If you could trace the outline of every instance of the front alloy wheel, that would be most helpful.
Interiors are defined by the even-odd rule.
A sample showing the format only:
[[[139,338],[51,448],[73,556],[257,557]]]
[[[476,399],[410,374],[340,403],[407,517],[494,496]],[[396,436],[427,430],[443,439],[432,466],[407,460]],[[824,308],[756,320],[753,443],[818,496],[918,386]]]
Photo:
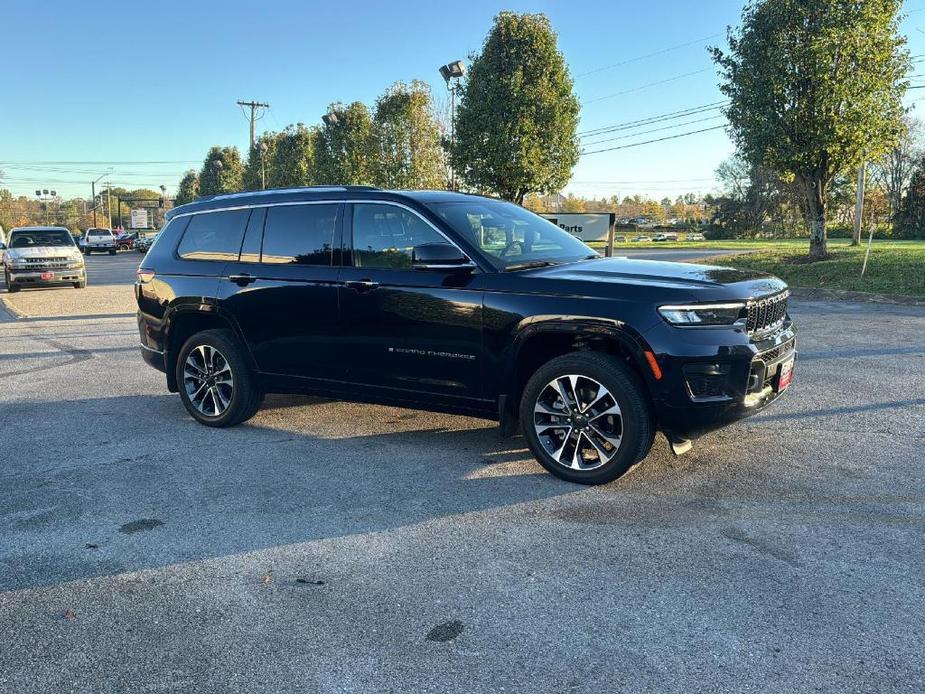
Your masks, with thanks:
[[[208,417],[218,417],[226,411],[231,402],[234,391],[234,378],[226,357],[217,349],[209,345],[199,345],[188,354],[184,367],[184,387],[191,402],[199,412]]]
[[[534,406],[534,427],[538,438],[549,455],[561,465],[574,470],[593,470],[606,464],[615,456],[622,442],[623,422],[619,404],[607,388],[592,377],[575,374],[568,374],[553,379],[541,390]]]
[[[521,427],[528,445],[539,463],[551,473],[566,480],[583,484],[602,484],[618,478],[646,456],[652,444],[654,429],[651,401],[639,374],[620,356],[600,352],[582,351],[556,357],[539,368],[528,380],[522,392],[519,409]]]

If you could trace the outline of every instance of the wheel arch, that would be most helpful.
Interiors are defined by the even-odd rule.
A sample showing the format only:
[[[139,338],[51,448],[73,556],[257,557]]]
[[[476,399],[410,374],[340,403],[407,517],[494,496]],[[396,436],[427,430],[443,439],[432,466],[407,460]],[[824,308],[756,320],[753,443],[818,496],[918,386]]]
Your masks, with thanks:
[[[517,334],[511,346],[510,358],[504,362],[509,366],[503,380],[502,396],[507,412],[501,412],[502,423],[506,417],[516,418],[518,405],[522,391],[530,377],[541,366],[554,358],[565,354],[582,351],[593,351],[611,354],[623,359],[644,385],[646,394],[651,400],[653,396],[653,375],[645,356],[648,347],[641,335],[623,322],[610,320],[562,317],[550,319],[524,326]]]
[[[200,304],[196,306],[179,305],[169,308],[164,318],[165,329],[164,336],[165,351],[164,356],[168,388],[169,392],[177,392],[178,388],[176,377],[176,362],[181,348],[188,338],[201,331],[213,329],[227,329],[232,331],[244,349],[244,356],[253,369],[255,364],[238,325],[231,315],[217,306],[209,304]]]

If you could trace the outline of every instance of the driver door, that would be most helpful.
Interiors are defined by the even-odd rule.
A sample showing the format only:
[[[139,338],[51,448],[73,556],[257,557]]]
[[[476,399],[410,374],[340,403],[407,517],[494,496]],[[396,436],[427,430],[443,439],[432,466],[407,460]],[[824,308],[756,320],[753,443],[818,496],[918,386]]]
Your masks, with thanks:
[[[429,243],[447,243],[448,239],[429,222],[402,204],[378,202],[347,204],[344,231],[345,266],[341,269],[339,291],[344,340],[343,353],[350,381],[383,389],[401,398],[403,391],[464,398],[478,398],[481,393],[480,372],[483,358],[482,341],[482,291],[473,287],[473,274],[436,269],[412,269],[412,248]]]

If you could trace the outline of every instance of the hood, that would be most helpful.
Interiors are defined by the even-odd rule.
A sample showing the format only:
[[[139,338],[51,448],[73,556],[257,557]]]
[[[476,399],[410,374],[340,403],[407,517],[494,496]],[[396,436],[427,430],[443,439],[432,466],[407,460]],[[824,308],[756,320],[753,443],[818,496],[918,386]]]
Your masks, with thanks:
[[[55,257],[76,256],[80,257],[79,250],[73,246],[31,246],[27,247],[13,248],[6,249],[11,258],[38,258]]]
[[[601,293],[612,294],[613,290],[619,288],[638,290],[643,289],[649,294],[657,293],[672,296],[687,295],[686,301],[746,300],[780,292],[788,286],[781,280],[765,273],[708,265],[623,258],[601,258],[526,271],[520,273],[533,279],[574,285],[578,293],[596,294]]]

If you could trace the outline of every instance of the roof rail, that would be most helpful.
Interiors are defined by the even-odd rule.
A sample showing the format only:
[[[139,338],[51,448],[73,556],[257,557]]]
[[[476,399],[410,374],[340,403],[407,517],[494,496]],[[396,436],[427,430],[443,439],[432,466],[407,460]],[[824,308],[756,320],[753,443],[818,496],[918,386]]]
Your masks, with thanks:
[[[203,196],[196,199],[195,202],[224,199],[256,196],[264,194],[280,193],[322,191],[358,191],[381,190],[377,187],[368,185],[314,185],[312,186],[307,186],[283,188],[274,188],[257,191],[246,191],[231,193],[222,193],[210,196]]]

